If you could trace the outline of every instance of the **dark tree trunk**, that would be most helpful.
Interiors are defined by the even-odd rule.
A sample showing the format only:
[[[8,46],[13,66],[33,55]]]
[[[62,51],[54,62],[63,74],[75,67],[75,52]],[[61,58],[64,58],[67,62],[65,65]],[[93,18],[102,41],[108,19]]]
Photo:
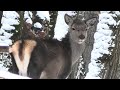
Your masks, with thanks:
[[[72,72],[69,78],[71,79],[75,79],[77,74],[79,73],[79,76],[76,77],[80,79],[84,79],[84,76],[85,78],[87,71],[88,73],[88,65],[90,62],[91,56],[91,52],[93,48],[94,40],[94,34],[96,31],[97,26],[98,22],[98,20],[99,16],[98,18],[99,12],[97,11],[85,11],[84,16],[85,19],[90,19],[88,18],[96,17],[88,22],[89,23],[89,27],[90,27],[88,31],[88,37],[86,41],[86,48],[85,49],[82,57],[84,58],[80,60],[73,66]],[[82,68],[79,68],[79,71],[78,69],[79,65],[82,65]],[[83,12],[82,10],[81,13]],[[80,71],[82,72],[77,72]]]
[[[109,47],[109,51],[112,53],[109,55],[103,55],[100,60],[101,60],[101,64],[105,65],[104,66],[103,70],[102,68],[100,73],[99,76],[103,79],[120,79],[120,48],[119,50],[120,46],[120,23],[117,27],[113,25],[111,26],[109,25],[111,30],[113,31],[112,35],[110,36],[115,36],[115,39],[112,39],[112,42],[116,45],[114,47],[110,46],[112,47]],[[117,23],[120,19],[120,16],[118,16],[113,19],[116,20]],[[111,11],[110,13],[114,13],[113,14],[115,13]]]
[[[54,36],[54,29],[55,27],[58,14],[58,11],[49,11],[50,16],[50,20],[49,27],[50,28],[49,31],[48,36],[49,34],[49,38],[53,38]]]
[[[104,79],[120,79],[120,48],[119,50],[120,46],[120,26],[119,28],[113,29],[111,29],[115,32],[114,33],[116,36],[115,41],[114,39],[115,47],[113,49],[112,53],[109,57],[108,56],[109,60],[105,60],[104,65],[105,69],[101,70],[102,76],[101,74],[103,80]]]
[[[2,25],[1,22],[3,14],[3,11],[0,11],[0,29]]]

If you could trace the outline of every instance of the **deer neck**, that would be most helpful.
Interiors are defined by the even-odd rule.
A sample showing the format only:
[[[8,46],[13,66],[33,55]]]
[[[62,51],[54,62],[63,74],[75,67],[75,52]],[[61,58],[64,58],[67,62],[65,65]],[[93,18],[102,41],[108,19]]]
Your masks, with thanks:
[[[74,65],[80,58],[84,50],[85,46],[85,42],[84,42],[81,44],[79,44],[70,39],[70,42],[72,54],[72,65]]]

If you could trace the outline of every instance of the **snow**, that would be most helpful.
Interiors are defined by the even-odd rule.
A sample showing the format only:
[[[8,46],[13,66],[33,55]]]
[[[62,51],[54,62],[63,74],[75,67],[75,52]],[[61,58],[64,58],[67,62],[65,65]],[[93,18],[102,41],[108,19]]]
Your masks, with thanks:
[[[82,55],[81,58],[79,61],[78,70],[77,69],[77,74],[75,78],[75,79],[79,79],[81,74],[84,75],[85,72],[82,72],[82,69],[84,69],[83,66],[84,62],[83,61]]]
[[[32,19],[31,21],[32,13],[28,11],[25,11],[24,16],[24,18],[28,19],[26,21],[26,22],[32,24]]]
[[[16,28],[14,26],[10,26],[10,24],[6,24],[4,23],[1,28],[5,30],[11,30]]]
[[[55,29],[55,33],[54,38],[59,39],[57,40],[61,40],[65,35],[66,33],[67,35],[68,30],[68,26],[65,22],[64,20],[64,16],[66,13],[70,15],[74,15],[75,14],[71,11],[58,11],[58,15],[56,24]]]
[[[8,67],[7,69],[4,65],[4,62],[0,62],[0,70],[4,71],[8,71]]]
[[[21,76],[14,74],[11,73],[3,70],[1,70],[0,73],[0,77],[7,79],[31,79],[31,78],[23,76]]]
[[[4,17],[2,19],[1,23],[3,24],[7,24],[11,25],[15,24],[19,24],[19,23],[17,19],[19,17],[18,13],[17,13],[14,11],[3,11],[3,15]]]
[[[14,18],[14,19],[19,17],[19,14],[14,11],[4,11],[3,14],[3,16],[9,19],[10,18]]]
[[[101,79],[99,76],[99,74],[101,70],[103,67],[103,65],[99,63],[95,63],[97,62],[99,57],[100,57],[104,54],[111,54],[108,49],[111,45],[111,39],[114,37],[111,37],[112,31],[113,30],[110,30],[108,25],[106,24],[112,25],[116,25],[116,21],[113,19],[112,14],[109,14],[109,11],[101,11],[101,14],[99,14],[99,22],[97,26],[97,31],[94,35],[95,42],[94,45],[93,49],[91,53],[91,63],[89,65],[89,71],[86,76],[85,79]]]
[[[29,11],[25,11],[24,16],[24,18],[32,18],[32,13]]]
[[[46,20],[50,21],[49,12],[50,11],[37,11],[37,15],[42,19],[48,19]]]
[[[116,15],[120,16],[120,12],[118,11],[114,11]]]
[[[1,23],[4,24],[15,25],[15,24],[18,25],[19,23],[17,19],[11,18],[4,18],[3,16]]]
[[[67,12],[59,11],[58,14],[57,20],[55,28],[55,33],[54,38],[59,39],[57,40],[61,40],[65,35],[66,33],[67,35],[68,29],[68,25],[65,23],[64,18],[64,14]]]
[[[39,22],[36,22],[34,25],[34,27],[39,28],[43,27],[42,26]]]
[[[10,31],[15,29],[16,28],[10,25],[18,25],[19,23],[19,22],[16,18],[20,17],[19,16],[15,11],[3,11],[3,14],[4,18],[3,16],[1,21],[2,25],[0,31],[0,46],[8,46],[12,44],[12,42],[9,38],[14,34],[7,33],[6,31]]]
[[[12,41],[8,39],[7,39],[3,41],[0,40],[0,46],[7,46],[12,45]]]
[[[105,24],[114,25],[115,26],[116,25],[116,21],[113,19],[112,15],[105,11],[101,11],[103,12],[99,15],[99,20],[101,24]]]

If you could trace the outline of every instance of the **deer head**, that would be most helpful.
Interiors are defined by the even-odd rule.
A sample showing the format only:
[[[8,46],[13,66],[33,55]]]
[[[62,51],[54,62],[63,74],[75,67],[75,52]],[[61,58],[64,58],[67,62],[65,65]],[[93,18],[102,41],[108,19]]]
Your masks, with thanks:
[[[76,17],[69,16],[68,14],[65,14],[64,18],[67,25],[69,25],[69,29],[70,39],[75,42],[79,44],[81,44],[86,40],[87,36],[87,32],[88,28],[86,22],[86,20],[83,20],[79,17],[78,16]]]

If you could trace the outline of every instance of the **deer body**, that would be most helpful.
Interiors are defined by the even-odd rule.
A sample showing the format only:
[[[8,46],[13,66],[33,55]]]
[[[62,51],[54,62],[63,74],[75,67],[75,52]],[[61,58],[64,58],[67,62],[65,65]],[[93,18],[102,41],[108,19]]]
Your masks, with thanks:
[[[13,58],[12,60],[13,62],[13,66],[11,71],[14,73],[16,73],[23,76],[28,76],[32,78],[39,79],[37,78],[44,79],[61,79],[66,78],[69,72],[70,72],[71,66],[70,53],[67,53],[67,49],[62,45],[62,43],[56,40],[51,40],[53,39],[47,40],[41,40],[39,39],[35,40],[23,39],[24,43],[20,43],[19,43],[21,40],[16,41],[12,46],[13,47],[10,47]],[[20,48],[22,53],[20,55]],[[25,55],[27,55],[27,59],[26,57]],[[23,44],[22,48],[21,46]],[[27,45],[26,43],[27,41]],[[33,46],[33,50],[32,48]],[[25,50],[26,49],[28,50]]]
[[[72,55],[71,57],[72,61],[72,65],[73,65],[79,60],[82,55],[83,52],[85,48],[85,43],[83,42],[82,44],[78,44],[71,41],[70,40],[71,44],[70,42],[71,46],[71,51],[72,49],[71,53],[72,52],[71,56]]]

